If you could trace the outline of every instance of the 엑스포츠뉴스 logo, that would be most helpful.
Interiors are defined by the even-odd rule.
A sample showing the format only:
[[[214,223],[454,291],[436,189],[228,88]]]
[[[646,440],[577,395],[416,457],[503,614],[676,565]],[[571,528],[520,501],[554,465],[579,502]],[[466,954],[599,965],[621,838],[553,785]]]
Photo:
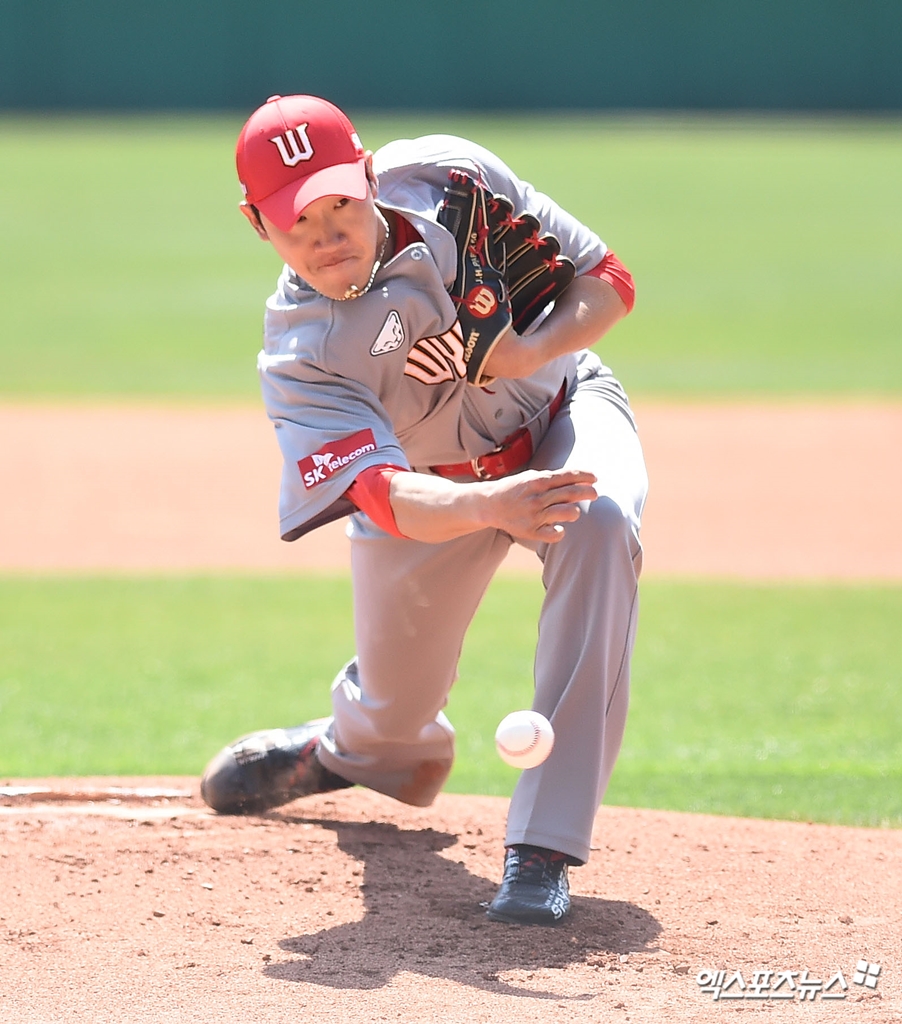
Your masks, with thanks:
[[[355,461],[362,456],[377,449],[372,429],[365,429],[343,438],[338,439],[325,445],[316,452],[298,461],[298,465],[305,488],[310,489],[325,481],[341,469]]]

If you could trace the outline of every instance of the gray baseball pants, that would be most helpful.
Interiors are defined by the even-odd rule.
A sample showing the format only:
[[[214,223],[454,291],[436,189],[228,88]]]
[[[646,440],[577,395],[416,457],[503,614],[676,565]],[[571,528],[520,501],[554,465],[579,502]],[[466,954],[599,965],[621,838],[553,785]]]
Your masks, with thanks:
[[[628,707],[629,671],[638,615],[638,582],[643,558],[638,534],[648,483],[640,444],[630,416],[612,392],[612,378],[592,377],[579,383],[552,423],[532,459],[531,469],[551,469],[566,466],[595,473],[599,499],[585,504],[579,521],[566,525],[563,541],[539,545],[545,591],[536,650],[534,707],[551,721],[557,735],[553,752],[542,765],[522,772],[510,804],[505,844],[528,843],[560,851],[583,863],[588,859],[593,821],[620,750]],[[465,633],[492,577],[513,541],[502,531],[485,530],[437,545],[388,536],[361,515],[354,517],[351,535],[357,656],[344,667],[332,685],[333,722],[321,745],[321,761],[345,778],[414,805],[425,806],[433,801],[452,768],[455,732],[442,710],[454,681]]]

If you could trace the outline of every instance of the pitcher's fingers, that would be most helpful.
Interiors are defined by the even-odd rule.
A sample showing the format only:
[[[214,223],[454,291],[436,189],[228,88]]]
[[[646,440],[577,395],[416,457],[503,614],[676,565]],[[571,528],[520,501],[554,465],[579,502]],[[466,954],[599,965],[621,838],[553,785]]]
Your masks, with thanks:
[[[563,539],[564,533],[564,527],[558,524],[549,524],[538,528],[535,532],[535,537],[530,539],[551,543],[556,543]]]
[[[560,505],[553,505],[546,509],[544,514],[543,519],[546,524],[559,523],[568,523],[577,521],[581,515],[581,511],[578,505],[568,504],[562,504]]]
[[[597,480],[594,474],[582,472],[566,471],[558,471],[534,482],[543,490],[552,490],[571,487],[593,488]]]
[[[585,470],[570,468],[561,468],[555,470],[539,471],[539,475],[547,480],[557,482],[558,484],[575,483],[592,483],[596,482],[596,478],[595,474]]]
[[[593,485],[585,483],[565,485],[546,491],[543,497],[549,505],[554,504],[577,503],[585,501],[594,501],[598,496],[596,489]]]

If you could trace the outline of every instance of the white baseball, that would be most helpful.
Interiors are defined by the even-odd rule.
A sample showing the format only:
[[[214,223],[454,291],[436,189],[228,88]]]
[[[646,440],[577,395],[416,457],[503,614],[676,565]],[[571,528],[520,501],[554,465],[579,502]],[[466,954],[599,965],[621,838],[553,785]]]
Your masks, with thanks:
[[[522,710],[509,714],[500,722],[495,735],[496,748],[500,757],[508,764],[521,769],[532,768],[542,763],[551,752],[554,742],[554,731],[549,721],[536,711]]]

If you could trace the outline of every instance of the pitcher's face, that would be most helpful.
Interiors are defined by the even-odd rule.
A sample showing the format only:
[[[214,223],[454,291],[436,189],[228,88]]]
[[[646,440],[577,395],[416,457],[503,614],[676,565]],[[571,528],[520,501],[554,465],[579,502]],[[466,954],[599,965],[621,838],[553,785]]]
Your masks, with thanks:
[[[300,277],[318,292],[331,299],[344,299],[352,285],[361,291],[366,285],[385,238],[385,222],[378,215],[373,196],[361,201],[342,197],[326,196],[308,205],[290,231],[282,231],[261,212],[261,219],[268,238],[283,261]]]

